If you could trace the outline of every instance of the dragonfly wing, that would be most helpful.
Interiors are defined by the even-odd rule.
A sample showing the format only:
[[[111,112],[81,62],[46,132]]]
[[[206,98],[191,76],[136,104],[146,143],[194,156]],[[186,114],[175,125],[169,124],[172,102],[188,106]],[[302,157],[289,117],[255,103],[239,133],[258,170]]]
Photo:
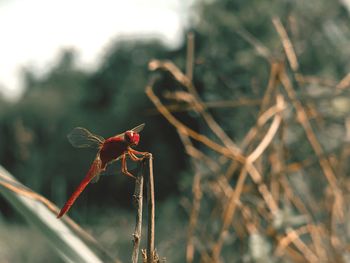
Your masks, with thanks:
[[[132,131],[137,132],[138,133],[142,131],[145,126],[145,123],[143,123],[133,128]]]
[[[99,180],[102,174],[101,172],[100,174],[99,174],[92,178],[91,183],[97,183]]]
[[[79,148],[89,148],[87,147],[95,148],[99,149],[99,148],[104,141],[104,138],[100,136],[93,134],[86,129],[81,127],[76,127],[69,133],[67,137],[69,141],[74,147]]]
[[[136,132],[138,133],[142,131],[145,126],[145,123],[141,124],[137,126],[130,130]],[[113,137],[123,137],[125,133],[126,132],[119,134],[118,134]]]
[[[58,218],[62,217],[64,214],[68,212],[68,211],[79,196],[93,178],[99,175],[101,171],[101,160],[98,156],[92,164],[87,174],[80,184],[73,193],[63,207],[57,217]]]

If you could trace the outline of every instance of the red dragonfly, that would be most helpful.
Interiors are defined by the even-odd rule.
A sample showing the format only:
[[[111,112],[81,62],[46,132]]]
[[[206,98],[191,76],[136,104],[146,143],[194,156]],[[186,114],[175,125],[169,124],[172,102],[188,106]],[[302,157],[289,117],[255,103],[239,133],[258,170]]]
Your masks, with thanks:
[[[126,160],[128,156],[134,161],[141,161],[150,153],[144,152],[140,152],[133,149],[130,147],[138,145],[140,137],[139,133],[144,128],[145,124],[142,124],[121,134],[109,138],[105,140],[103,137],[93,134],[84,128],[78,127],[74,128],[72,132],[68,136],[68,140],[74,147],[81,148],[85,148],[92,147],[98,150],[96,157],[85,177],[70,197],[61,210],[57,217],[58,218],[62,217],[71,207],[75,201],[90,182],[98,180],[100,173],[106,170],[107,165],[117,160],[121,159],[122,167],[121,171],[126,175],[135,178],[128,170]]]

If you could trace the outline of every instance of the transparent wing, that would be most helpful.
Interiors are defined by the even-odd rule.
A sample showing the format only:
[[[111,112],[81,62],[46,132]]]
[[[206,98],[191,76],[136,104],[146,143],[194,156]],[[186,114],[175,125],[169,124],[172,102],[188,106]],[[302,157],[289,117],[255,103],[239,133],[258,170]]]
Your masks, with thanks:
[[[100,174],[95,176],[91,181],[92,184],[93,182],[93,184],[98,182],[100,178],[101,174],[100,172]]]
[[[100,136],[93,134],[86,129],[81,127],[76,127],[69,133],[67,137],[72,146],[78,148],[94,148],[99,149],[99,148],[104,141],[104,138]]]
[[[143,123],[137,126],[132,129],[131,130],[138,133],[142,131],[145,126],[145,123]]]
[[[144,123],[142,124],[141,124],[137,126],[132,129],[131,130],[138,133],[142,131],[145,126],[145,123]],[[124,133],[118,134],[113,137],[119,137],[124,136],[125,132]]]

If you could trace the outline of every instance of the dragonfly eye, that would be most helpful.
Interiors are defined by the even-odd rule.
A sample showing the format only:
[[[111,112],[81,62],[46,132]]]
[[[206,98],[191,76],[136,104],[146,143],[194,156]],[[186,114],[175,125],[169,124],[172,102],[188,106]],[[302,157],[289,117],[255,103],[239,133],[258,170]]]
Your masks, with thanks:
[[[133,131],[127,131],[125,134],[125,139],[128,143],[133,145],[137,145],[139,141],[139,134]]]

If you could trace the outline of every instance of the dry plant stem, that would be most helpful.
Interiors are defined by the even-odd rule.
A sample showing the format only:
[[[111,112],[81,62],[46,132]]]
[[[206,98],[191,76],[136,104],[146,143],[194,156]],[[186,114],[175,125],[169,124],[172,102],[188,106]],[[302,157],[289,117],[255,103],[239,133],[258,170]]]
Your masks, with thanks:
[[[186,69],[186,74],[188,78],[188,79],[192,81],[193,76],[193,72],[194,50],[194,34],[191,32],[187,34],[187,50]]]
[[[283,152],[282,145],[286,145],[284,143],[276,145],[275,161],[272,160],[271,163],[272,166],[277,165],[276,173],[279,174],[279,178],[276,179],[276,184],[281,185],[284,190],[285,195],[294,205],[300,212],[302,214],[306,216],[308,222],[312,222],[313,221],[312,217],[310,213],[303,202],[298,196],[294,194],[293,189],[289,186],[288,181],[285,175],[280,172],[286,169],[284,163],[282,160]],[[322,244],[321,238],[321,234],[318,228],[312,224],[308,223],[307,227],[313,242],[314,249],[318,257],[324,260],[327,259],[328,262],[327,256],[325,252],[325,248]],[[316,205],[310,205],[311,208],[316,207]],[[283,134],[281,134],[281,140],[283,140]],[[277,246],[276,253],[278,255],[278,248]],[[278,163],[282,163],[279,166]],[[302,234],[299,232],[300,236]],[[277,200],[280,198],[276,198]]]
[[[195,229],[198,219],[198,217],[200,209],[200,202],[202,195],[201,189],[200,186],[200,180],[201,176],[199,172],[200,171],[197,171],[194,176],[193,181],[193,186],[192,190],[193,194],[193,199],[189,222],[187,239],[186,254],[186,262],[193,262],[194,256],[194,235]]]
[[[271,119],[271,118],[285,108],[280,108],[276,105],[271,107],[263,113],[261,114],[256,123],[256,125],[251,128],[243,140],[242,145],[241,147],[244,149],[248,147],[257,136],[259,131],[264,124]]]
[[[277,132],[282,120],[281,112],[279,111],[275,116],[270,127],[268,131],[254,151],[250,153],[245,164],[250,175],[253,181],[258,185],[258,189],[265,201],[268,207],[274,216],[278,211],[278,206],[271,193],[263,182],[263,179],[261,175],[253,164],[263,153],[271,142]],[[284,101],[282,96],[277,96],[277,101],[276,106],[280,109],[284,109]]]
[[[264,138],[262,139],[260,143],[255,149],[252,153],[250,153],[247,159],[249,163],[250,162],[253,163],[264,151],[271,142],[279,127],[281,123],[282,119],[280,111],[284,109],[284,101],[281,95],[277,97],[277,102],[276,106],[278,113],[276,114],[270,127]]]
[[[240,220],[234,220],[230,223],[235,230],[235,234],[242,240],[243,240],[245,233],[245,231],[247,231],[249,235],[253,234],[258,232],[260,227],[250,208],[249,207],[244,205],[239,201],[238,200],[237,206],[241,212],[241,216]]]
[[[148,157],[149,168],[149,172],[148,183],[147,192],[148,214],[148,226],[147,247],[147,263],[154,263],[154,255],[155,257],[154,245],[155,237],[154,239],[155,231],[155,207],[154,188],[153,167],[153,157],[150,153]]]
[[[276,114],[277,109],[273,106],[267,110],[266,109],[266,108],[270,102],[270,98],[274,90],[276,89],[278,74],[280,67],[277,63],[273,63],[271,67],[269,80],[267,88],[262,101],[259,113],[259,117],[257,121],[255,126],[252,127],[246,135],[241,144],[241,149],[244,151],[251,144],[254,139],[258,137],[258,132],[269,119],[275,114]]]
[[[294,72],[298,71],[299,65],[296,54],[294,50],[293,46],[288,36],[287,32],[283,26],[280,19],[278,17],[274,17],[272,21],[281,39],[283,47],[287,57],[289,63],[291,67]]]
[[[280,114],[276,114],[274,119],[267,133],[260,143],[255,149],[247,158],[246,162],[240,173],[235,190],[232,193],[229,199],[228,205],[225,210],[223,216],[223,224],[217,242],[213,245],[212,252],[213,259],[217,262],[222,248],[224,235],[232,221],[235,211],[236,206],[242,192],[247,173],[249,172],[254,182],[258,185],[258,189],[264,199],[272,214],[276,214],[278,210],[278,206],[276,202],[273,198],[267,187],[263,182],[263,178],[262,177],[254,166],[253,163],[264,151],[271,142],[273,138],[276,133],[281,122],[282,118]],[[284,103],[282,97],[278,97],[277,102],[277,107],[284,108]]]
[[[265,123],[277,113],[284,109],[284,106],[283,108],[277,107],[277,105],[270,107],[269,109],[262,113],[260,115],[257,121],[255,126],[252,127],[244,138],[242,143],[241,145],[242,149],[246,149],[252,142],[254,138],[256,138],[258,132]]]
[[[136,178],[134,196],[133,194],[134,204],[135,206],[137,211],[136,216],[136,223],[134,232],[133,237],[133,246],[132,259],[132,263],[137,263],[138,261],[139,250],[142,233],[142,220],[143,198],[143,184],[144,178],[143,174],[144,168],[144,163],[142,163],[141,171],[137,177]]]
[[[292,238],[292,243],[301,251],[305,258],[308,262],[316,262],[314,263],[320,262],[320,260],[315,254],[312,250],[310,250],[306,244],[301,240],[298,234],[294,229],[288,228],[287,229],[287,234],[291,236]]]
[[[287,253],[290,258],[291,258],[291,262],[299,262],[303,263],[308,261],[305,260],[305,257],[295,248],[290,246],[286,248],[286,255]]]
[[[322,168],[327,179],[331,187],[334,192],[338,192],[339,190],[336,182],[336,178],[328,159],[324,157],[324,153],[322,148],[309,122],[308,117],[305,110],[299,100],[297,100],[297,97],[291,82],[288,77],[286,73],[285,68],[282,68],[279,75],[281,81],[297,112],[298,121],[300,122],[305,131],[309,141],[320,161],[321,168]],[[273,23],[277,31],[280,36],[284,50],[287,56],[289,62],[293,71],[298,71],[298,64],[297,57],[291,42],[286,31],[281,22],[280,19],[275,17],[273,20]]]
[[[307,226],[303,226],[296,230],[289,229],[287,232],[286,236],[280,239],[274,253],[277,256],[281,256],[283,255],[283,251],[291,244],[293,244],[294,241],[301,238],[299,236],[309,233],[309,229]],[[317,259],[317,258],[315,255],[314,257]],[[312,251],[311,254],[313,254]],[[307,251],[306,254],[308,253]]]
[[[269,209],[274,213],[279,209],[276,203],[273,199],[266,185],[261,182],[263,182],[262,177],[254,166],[253,163],[266,148],[268,146],[268,142],[272,140],[274,135],[277,131],[279,125],[281,121],[279,114],[284,108],[284,102],[281,96],[277,105],[280,109],[276,115],[268,132],[265,137],[254,151],[253,151],[249,161],[243,156],[241,154],[237,155],[230,150],[214,142],[205,136],[197,133],[183,124],[179,121],[167,110],[154,93],[150,84],[146,88],[146,93],[156,107],[162,114],[171,124],[177,128],[180,133],[183,133],[203,143],[212,149],[220,153],[233,160],[237,160],[247,165],[247,169],[252,178],[255,183],[259,185],[259,191],[267,202]]]
[[[256,38],[248,31],[245,28],[241,27],[237,27],[236,30],[237,34],[238,34],[246,41],[254,47],[256,51],[256,53],[267,60],[270,60],[271,58],[271,53],[269,49],[265,46]],[[233,26],[230,23],[229,27]]]
[[[141,249],[142,258],[142,262],[145,263],[147,263],[147,250],[145,249]]]
[[[273,92],[276,90],[278,82],[278,75],[281,67],[279,63],[272,63],[271,66],[269,79],[267,87],[263,97],[262,102],[260,108],[259,115],[260,117],[261,113],[265,111],[270,104],[273,97]]]
[[[300,212],[308,217],[308,218],[310,222],[312,217],[311,217],[310,213],[302,200],[296,195],[295,196],[293,189],[289,186],[288,179],[287,180],[286,176],[282,176],[279,178],[279,182],[283,189],[286,196]]]
[[[350,86],[350,73],[348,73],[336,86],[336,92],[338,93],[347,88]]]
[[[280,185],[278,181],[278,177],[280,177],[282,169],[283,163],[281,156],[282,156],[280,149],[278,149],[271,153],[269,157],[270,162],[271,166],[270,183],[271,194],[275,200],[280,200]]]
[[[338,178],[340,180],[346,180],[346,173],[347,161],[349,157],[350,153],[350,119],[348,116],[345,121],[345,132],[346,130],[344,141],[339,158],[339,161],[337,166],[336,167],[335,175],[336,173]]]
[[[246,206],[245,206],[240,202],[238,202],[238,205],[241,211],[242,215],[245,220],[244,224],[249,234],[251,235],[258,232],[258,227],[256,223],[254,222],[253,221],[252,217],[252,213],[250,209]]]
[[[206,165],[212,172],[217,173],[220,169],[221,168],[219,164],[214,159],[203,153],[203,152],[192,146],[188,146],[186,149],[186,153],[191,157],[195,159],[203,162],[207,164]],[[182,135],[180,136],[185,136],[184,134],[178,133]]]
[[[153,92],[151,82],[146,88],[146,93],[158,110],[169,122],[171,124],[175,127],[182,133],[187,135],[196,140],[201,142],[213,150],[229,158],[237,160],[242,163],[245,163],[245,158],[242,154],[238,153],[234,153],[228,149],[215,142],[214,142],[207,137],[191,129],[176,119],[167,109],[161,102],[157,96]]]
[[[242,106],[256,106],[261,104],[261,100],[259,99],[240,99],[238,100],[231,100],[213,101],[203,102],[206,108],[234,108]],[[166,104],[165,107],[171,112],[182,112],[186,111],[195,110],[195,106],[193,105],[180,105],[176,103],[174,104]],[[147,111],[148,114],[152,114],[159,113],[157,110],[151,109]]]
[[[278,32],[279,36],[280,36],[283,47],[289,63],[291,67],[294,72],[297,72],[299,68],[299,65],[297,57],[291,41],[289,38],[286,30],[278,17],[274,17],[276,18],[273,18],[273,23],[277,32]],[[343,84],[343,86],[346,82],[346,78],[345,77]]]
[[[194,256],[194,234],[198,219],[200,208],[200,202],[202,197],[201,182],[201,174],[196,162],[194,158],[201,158],[203,155],[199,156],[198,149],[194,148],[192,143],[188,136],[184,135],[185,134],[178,133],[185,147],[186,151],[188,155],[192,156],[192,164],[194,171],[195,169],[195,174],[193,179],[192,190],[193,195],[192,208],[190,213],[190,217],[188,227],[187,241],[186,252],[186,262],[193,262]],[[198,154],[193,157],[193,152],[195,152]]]
[[[149,69],[154,70],[161,68],[165,70],[170,72],[174,77],[174,78],[188,89],[189,93],[191,93],[194,98],[193,102],[196,109],[202,116],[210,128],[224,144],[231,151],[236,154],[241,154],[240,150],[234,142],[227,135],[217,123],[211,115],[207,113],[204,103],[201,100],[191,80],[185,75],[170,61],[166,61],[152,60],[149,64]]]
[[[305,110],[299,100],[297,100],[296,94],[290,81],[284,69],[280,74],[280,80],[292,102],[297,112],[297,119],[304,129],[307,137],[317,157],[318,157],[319,163],[328,182],[330,186],[334,198],[333,203],[333,207],[331,213],[331,225],[332,227],[331,242],[334,247],[339,248],[338,238],[336,237],[335,226],[336,225],[335,221],[339,220],[340,223],[344,223],[343,202],[343,196],[340,188],[337,183],[337,179],[331,166],[329,159],[325,155],[321,145],[317,138],[315,133],[312,128]]]
[[[254,167],[253,162],[261,155],[268,145],[277,131],[278,127],[281,122],[281,118],[280,113],[284,108],[284,102],[282,97],[279,97],[276,104],[277,108],[275,116],[269,130],[262,141],[260,143],[247,159],[240,154],[237,155],[229,149],[218,144],[207,138],[207,137],[196,132],[186,126],[179,121],[167,110],[154,93],[152,89],[152,85],[148,85],[146,88],[146,93],[156,107],[171,124],[177,128],[180,133],[183,133],[203,143],[212,149],[224,155],[229,158],[234,160],[236,159],[241,162],[245,164],[249,168],[248,170],[251,175],[254,182],[261,184],[262,180],[262,177]],[[265,193],[265,189],[267,187],[263,187]],[[277,206],[273,205],[274,209]]]
[[[242,151],[244,151],[257,135],[260,128],[272,117],[281,109],[278,109],[277,106],[273,106],[267,110],[264,111],[269,103],[271,95],[276,86],[277,82],[277,77],[280,66],[275,63],[271,65],[271,71],[268,86],[264,96],[261,103],[260,114],[255,126],[251,128],[243,140],[241,146]],[[226,174],[227,179],[230,179],[234,172],[238,168],[239,164],[237,162],[233,162],[228,170]]]
[[[244,173],[249,172],[254,182],[258,184],[258,188],[271,212],[275,215],[278,210],[278,206],[276,202],[273,198],[267,187],[263,182],[262,177],[254,166],[253,163],[265,150],[273,138],[278,128],[281,121],[280,111],[284,109],[284,103],[282,97],[277,100],[278,112],[275,117],[269,130],[262,141],[260,143],[247,159],[242,156],[239,149],[238,151],[233,151],[231,145],[224,145],[227,147],[224,147],[212,141],[205,136],[197,133],[184,125],[174,117],[160,101],[153,91],[152,88],[153,83],[150,83],[146,88],[146,93],[159,111],[169,122],[177,128],[179,132],[187,135],[205,144],[216,151],[234,160],[237,159],[244,164],[243,173],[244,176],[241,176],[242,185],[244,185],[244,180],[246,175]],[[241,191],[233,191],[234,195],[233,200],[231,199],[231,205],[226,213],[227,213],[226,219],[226,223],[224,222],[222,230],[219,235],[219,238],[217,242],[213,247],[212,256],[216,261],[221,251],[223,239],[222,238],[228,227],[231,220],[232,220],[235,209],[236,203],[240,195]],[[183,81],[188,82],[188,80],[175,66],[168,71],[175,71],[174,76],[176,79],[176,75]],[[149,66],[153,69],[159,68],[159,61],[152,61]],[[168,63],[165,68],[174,66],[172,63]],[[191,84],[187,84],[192,88]],[[199,112],[203,115],[203,111]],[[240,156],[240,160],[236,157]]]
[[[234,174],[235,171],[239,168],[240,164],[239,162],[233,161],[232,161],[230,165],[226,171],[225,173],[225,177],[227,180],[228,182],[231,179]]]
[[[316,225],[308,224],[307,226],[309,230],[311,237],[312,238],[316,253],[317,254],[319,258],[323,259],[325,262],[329,262],[330,260],[327,255],[326,250],[326,249],[324,246],[322,240],[323,242],[321,227],[320,227]]]
[[[232,192],[231,190],[231,195],[229,199],[228,204],[224,212],[223,217],[223,223],[217,242],[213,245],[211,254],[214,261],[218,261],[219,255],[220,255],[223,244],[224,238],[225,233],[232,221],[238,201],[242,192],[246,177],[247,177],[247,169],[245,165],[242,169],[237,182],[236,187]]]
[[[337,183],[336,177],[332,169],[328,159],[326,158],[323,150],[314,132],[307,116],[306,112],[301,103],[297,98],[296,94],[293,88],[292,84],[285,71],[283,69],[280,74],[280,79],[288,95],[291,100],[293,105],[297,112],[297,119],[304,129],[308,139],[314,151],[319,159],[320,165],[331,187],[334,192],[338,192],[339,190]]]
[[[336,82],[332,80],[328,79],[321,78],[307,75],[303,75],[300,73],[296,73],[295,76],[296,81],[301,85],[306,84],[312,84],[324,86],[328,87],[333,89],[336,84]],[[348,77],[350,78],[350,76]],[[348,80],[350,81],[350,79]]]
[[[154,93],[152,88],[153,82],[150,82],[146,89],[146,93],[157,109],[169,122],[171,124],[178,129],[178,131],[189,136],[194,139],[201,142],[213,150],[231,159],[236,160],[243,164],[245,163],[246,159],[241,153],[233,152],[229,149],[226,148],[215,142],[214,142],[204,135],[200,134],[186,126],[175,118],[161,102],[157,96]],[[263,121],[257,121],[262,124],[275,114],[279,112],[284,109],[283,107],[279,109],[272,107],[271,110],[266,111],[272,114],[267,117],[264,113],[261,117],[265,116]]]

